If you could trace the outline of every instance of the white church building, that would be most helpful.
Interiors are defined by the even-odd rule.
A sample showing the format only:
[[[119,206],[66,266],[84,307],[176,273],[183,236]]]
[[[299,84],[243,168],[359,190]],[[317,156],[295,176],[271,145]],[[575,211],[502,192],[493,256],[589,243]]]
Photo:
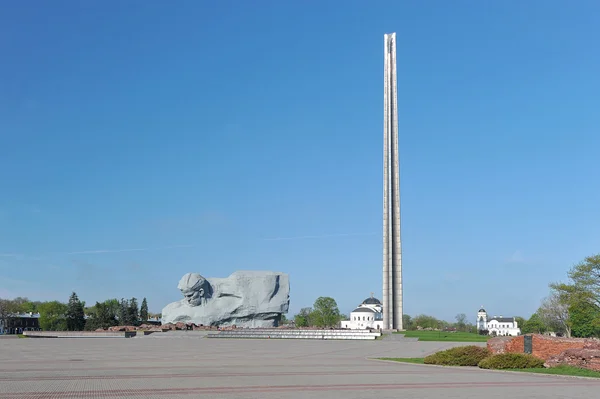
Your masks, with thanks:
[[[341,321],[340,326],[345,329],[383,329],[383,315],[382,311],[383,307],[380,301],[371,294],[371,297],[366,299],[356,308],[350,313],[349,320]]]
[[[503,317],[502,315],[489,318],[485,309],[482,306],[477,313],[477,331],[488,330],[489,335],[506,336],[516,336],[521,335],[521,331],[515,318],[516,317]]]

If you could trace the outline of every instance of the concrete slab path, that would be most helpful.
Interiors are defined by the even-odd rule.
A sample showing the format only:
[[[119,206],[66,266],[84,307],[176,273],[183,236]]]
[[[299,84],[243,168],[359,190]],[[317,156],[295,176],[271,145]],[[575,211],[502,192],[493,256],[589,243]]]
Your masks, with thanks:
[[[378,399],[393,398],[528,398],[590,398],[595,396],[600,388],[600,380],[581,379],[529,374],[492,372],[476,369],[444,368],[367,360],[378,357],[418,357],[464,343],[377,341],[230,340],[226,339],[206,339],[199,335],[179,333],[126,339],[32,339],[0,340],[0,399],[151,398],[259,398],[263,399],[310,398]]]

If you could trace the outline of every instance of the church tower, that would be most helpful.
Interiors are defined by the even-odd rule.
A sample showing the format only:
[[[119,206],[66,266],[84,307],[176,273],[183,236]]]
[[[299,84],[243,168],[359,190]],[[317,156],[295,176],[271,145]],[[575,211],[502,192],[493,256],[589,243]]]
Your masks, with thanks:
[[[487,314],[486,310],[482,306],[479,310],[477,314],[477,323],[476,323],[478,332],[479,331],[484,330],[486,330],[487,322]]]

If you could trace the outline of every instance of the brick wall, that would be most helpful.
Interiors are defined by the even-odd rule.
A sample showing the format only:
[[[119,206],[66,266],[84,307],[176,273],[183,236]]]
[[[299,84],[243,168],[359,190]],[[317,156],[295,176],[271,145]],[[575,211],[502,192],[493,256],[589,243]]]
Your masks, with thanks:
[[[524,351],[524,336],[518,336],[511,339],[506,343],[505,350],[506,352],[515,353],[523,353]]]
[[[596,339],[570,338],[555,337],[533,334],[532,337],[532,354],[535,356],[544,360],[548,360],[552,356],[556,356],[568,349],[600,349],[600,341]],[[500,337],[489,339],[487,346],[490,351],[495,354],[502,353],[524,353],[524,336],[513,337],[515,338]]]
[[[498,354],[505,353],[506,351],[505,347],[506,347],[508,341],[512,340],[514,338],[510,337],[494,337],[496,338],[489,339],[487,342],[487,346],[488,350],[494,354]]]

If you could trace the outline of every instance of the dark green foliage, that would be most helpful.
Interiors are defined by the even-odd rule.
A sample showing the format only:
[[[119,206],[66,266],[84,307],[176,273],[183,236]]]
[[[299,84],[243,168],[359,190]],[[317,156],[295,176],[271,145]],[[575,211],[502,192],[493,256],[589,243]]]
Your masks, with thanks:
[[[319,327],[334,327],[341,321],[341,315],[336,301],[330,297],[319,297],[315,302],[313,306],[313,310],[310,317],[313,325]]]
[[[67,330],[67,325],[66,314],[68,308],[66,304],[55,301],[46,302],[39,305],[40,318],[39,320],[40,328],[45,331],[63,331]]]
[[[485,348],[473,345],[471,346],[466,346],[453,348],[433,354],[424,358],[424,364],[431,364],[453,366],[476,366],[484,359],[490,355],[490,352]]]
[[[595,304],[585,301],[572,303],[569,308],[570,320],[572,327],[571,333],[573,337],[582,337],[580,338],[597,337],[600,333],[600,311]]]
[[[70,297],[65,315],[66,319],[67,330],[72,331],[82,331],[85,326],[85,320],[84,307],[82,303],[75,292],[73,292]]]
[[[526,321],[523,317],[517,316],[516,315],[515,320],[519,328],[523,328],[524,324],[525,326]]]
[[[480,368],[489,369],[516,369],[539,368],[543,368],[544,361],[532,355],[519,353],[506,353],[502,354],[494,355],[480,361],[478,365]]]
[[[38,313],[39,310],[38,307],[42,302],[38,301],[31,301],[27,298],[22,297],[18,297],[12,300],[12,301],[16,307],[15,309],[16,313]]]
[[[560,283],[554,283],[550,285],[551,288],[571,296],[574,294],[577,300],[585,300],[592,304],[600,308],[600,254],[586,257],[582,262],[572,267],[568,274],[570,280],[570,284]]]
[[[0,324],[6,325],[11,318],[13,314],[17,312],[17,305],[12,300],[6,299],[0,299]]]
[[[137,325],[141,324],[139,322],[140,318],[138,305],[136,297],[129,300],[128,315],[128,320],[130,321],[129,325]]]
[[[539,334],[543,333],[548,330],[546,324],[543,320],[538,313],[534,313],[521,327],[522,334],[527,334],[534,333]]]
[[[404,330],[413,330],[414,328],[413,321],[410,315],[404,314],[403,315],[403,326]]]
[[[294,318],[295,325],[298,327],[307,327],[311,326],[318,327],[336,327],[341,320],[343,316],[340,312],[336,301],[330,297],[319,297],[315,302],[313,308],[302,308],[298,314]]]
[[[119,325],[124,326],[136,326],[140,324],[140,318],[138,306],[136,297],[129,300],[122,299],[119,306],[118,313],[118,317]]]
[[[121,299],[119,308],[118,313],[118,319],[119,325],[124,326],[129,325],[129,310],[128,312],[129,305],[128,300],[122,299]]]
[[[468,328],[468,319],[466,315],[467,314],[461,313],[456,315],[455,319],[456,321],[455,328],[459,331],[463,332],[467,332]]]
[[[294,320],[296,327],[307,327],[312,325],[311,322],[310,317],[312,312],[312,308],[302,308],[298,314],[294,317]]]
[[[142,322],[146,322],[147,321],[149,316],[148,311],[148,306],[146,298],[144,296],[140,309],[140,318]]]
[[[117,326],[118,324],[116,307],[114,305],[113,300],[109,300],[101,303],[97,302],[95,305],[90,311],[89,317],[86,322],[85,329],[93,331],[99,328],[105,329],[113,326]]]
[[[423,329],[441,329],[447,326],[449,323],[439,320],[432,316],[431,316],[421,314],[414,317],[412,321],[412,325],[416,330],[418,326]]]
[[[297,327],[336,327],[340,321],[344,317],[340,312],[336,302],[332,297],[319,297],[314,304],[314,308],[302,308],[299,313],[294,316],[294,322]]]

